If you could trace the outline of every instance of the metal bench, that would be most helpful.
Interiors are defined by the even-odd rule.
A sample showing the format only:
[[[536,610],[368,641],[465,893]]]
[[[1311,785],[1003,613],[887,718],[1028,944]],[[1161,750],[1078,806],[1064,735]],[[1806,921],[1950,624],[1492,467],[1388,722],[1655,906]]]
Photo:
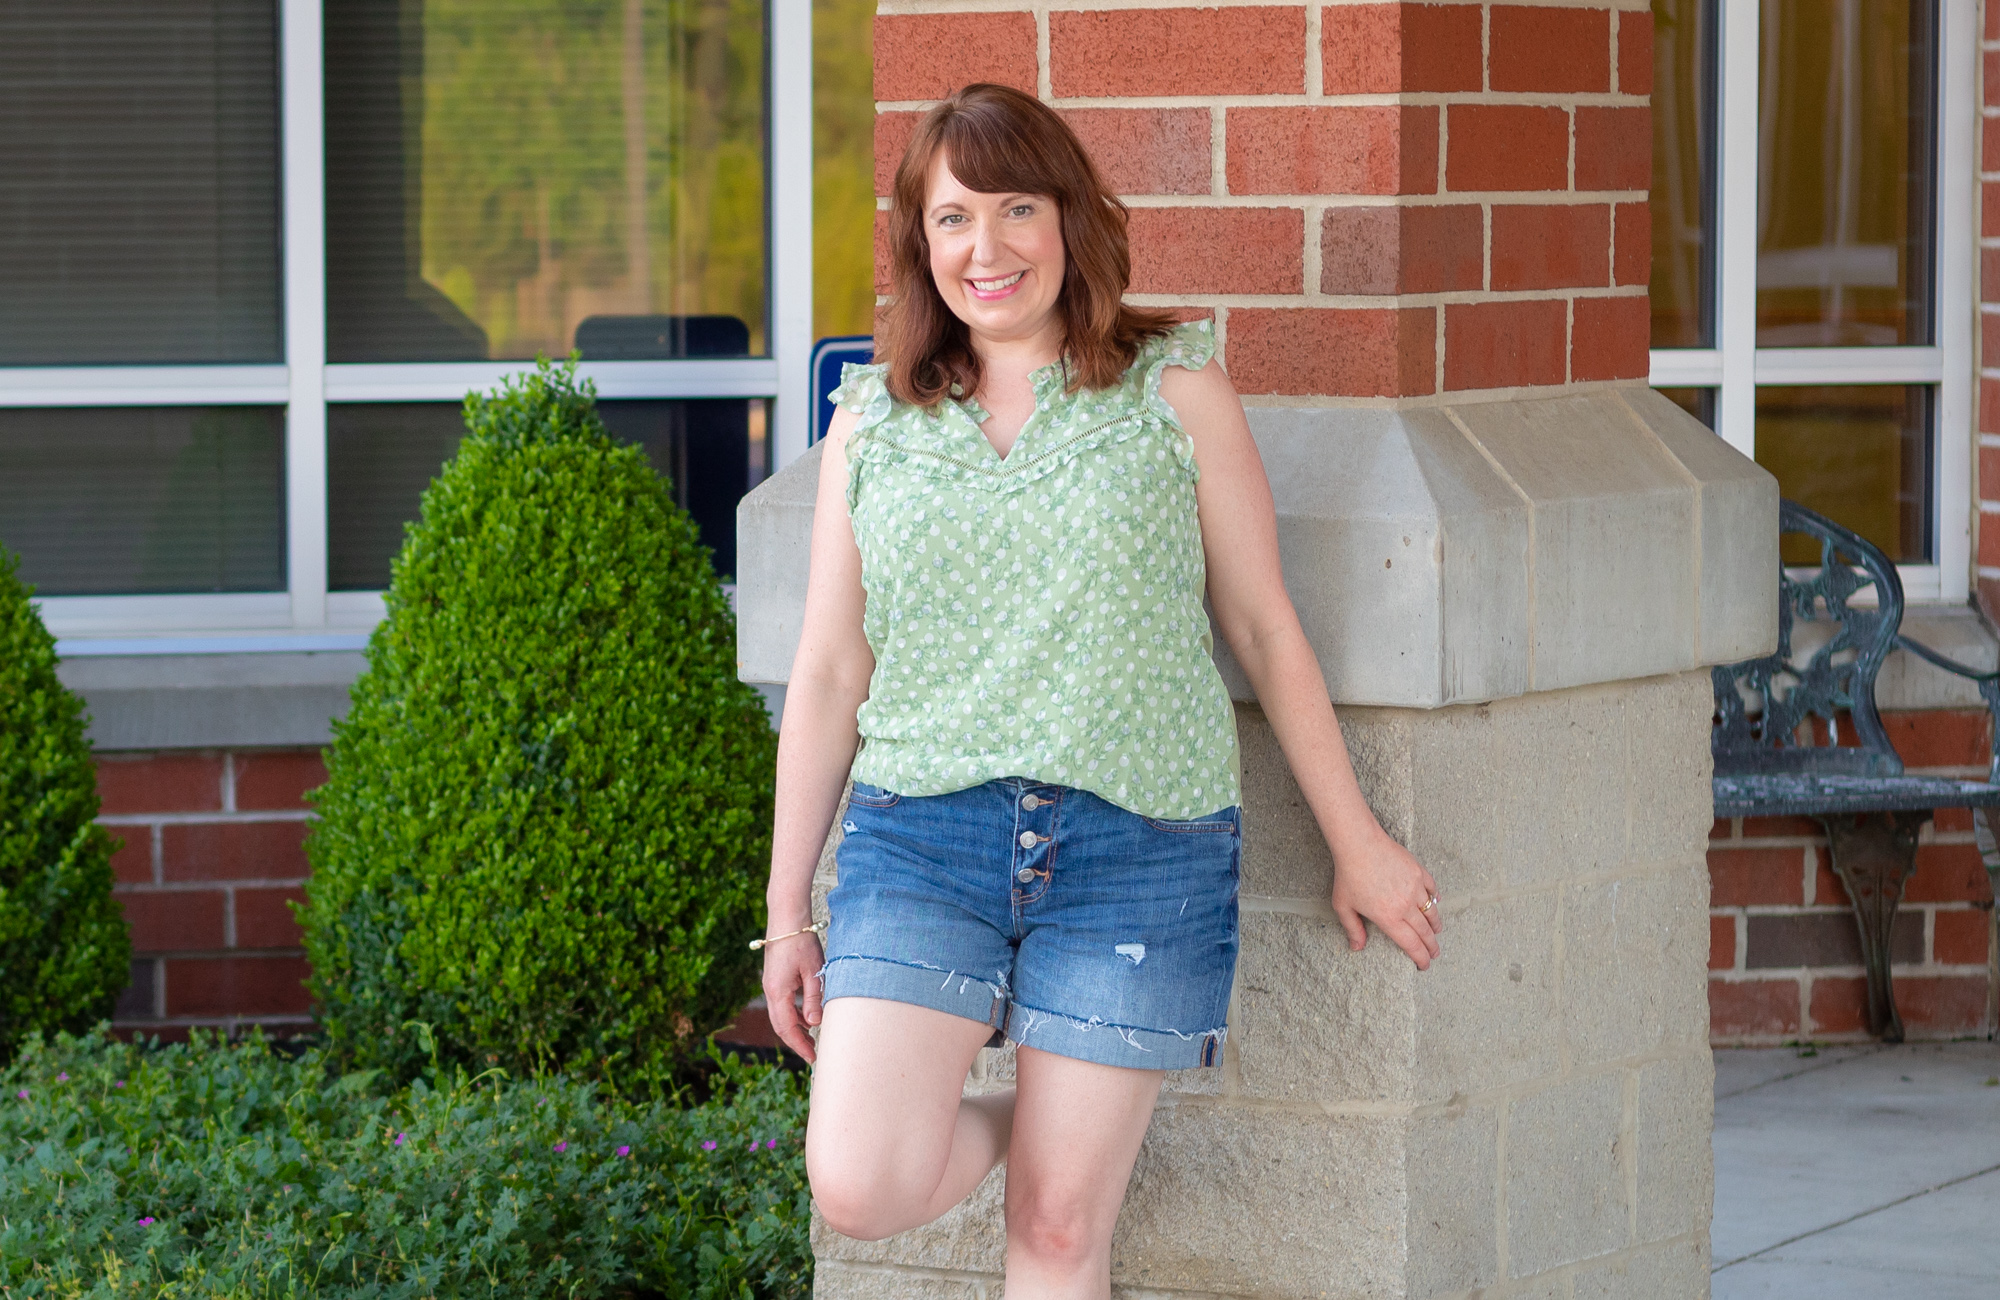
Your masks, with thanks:
[[[1819,542],[1821,565],[1811,576],[1780,575],[1778,648],[1773,655],[1712,669],[1717,715],[1712,734],[1714,815],[1809,816],[1819,819],[1828,834],[1833,866],[1854,907],[1866,971],[1868,1029],[1886,1043],[1903,1041],[1890,973],[1890,931],[1916,853],[1919,830],[1938,808],[1974,808],[1984,840],[1991,837],[1984,810],[2000,804],[2000,672],[1986,673],[1967,667],[1899,634],[1905,601],[1897,569],[1873,543],[1788,499],[1781,503],[1780,532],[1810,535]],[[1874,697],[1877,672],[1895,647],[1975,683],[1994,718],[1994,757],[1986,782],[1908,776],[1881,723]],[[1794,623],[1825,618],[1839,624],[1831,638],[1801,659],[1792,650]]]

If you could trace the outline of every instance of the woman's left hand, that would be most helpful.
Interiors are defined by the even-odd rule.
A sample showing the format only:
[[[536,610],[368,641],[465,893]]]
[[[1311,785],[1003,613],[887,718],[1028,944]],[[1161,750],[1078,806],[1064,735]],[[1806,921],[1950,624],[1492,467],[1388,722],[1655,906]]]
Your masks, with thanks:
[[[1420,970],[1426,970],[1440,952],[1438,936],[1443,927],[1436,885],[1429,872],[1404,848],[1379,829],[1360,846],[1337,855],[1331,903],[1354,951],[1361,951],[1368,939],[1364,920],[1372,922],[1407,954]]]

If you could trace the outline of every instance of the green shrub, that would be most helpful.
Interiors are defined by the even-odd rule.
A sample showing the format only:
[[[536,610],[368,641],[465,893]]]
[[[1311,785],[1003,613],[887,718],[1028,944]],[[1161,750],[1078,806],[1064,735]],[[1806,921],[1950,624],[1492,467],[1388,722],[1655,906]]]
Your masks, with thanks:
[[[469,436],[423,498],[421,521],[410,528],[348,717],[337,726],[308,848],[314,870],[303,915],[314,990],[333,1047],[348,1061],[411,1077],[423,1057],[404,1025],[432,1023],[446,1060],[523,1072],[549,1065],[638,1094],[662,1089],[707,1033],[726,1024],[757,990],[756,962],[746,943],[759,929],[776,741],[758,695],[736,679],[733,617],[693,525],[637,448],[613,442],[595,415],[591,389],[543,361],[536,373],[465,405]]]
[[[257,1039],[233,1047],[210,1038],[150,1052],[100,1035],[32,1042],[0,1080],[0,1294],[21,1300],[299,1296],[407,1300],[423,1297],[593,1297],[633,1290],[668,1300],[803,1300],[810,1290],[803,1081],[781,1070],[722,1060],[717,1096],[696,1108],[620,1101],[558,1078],[516,1082],[444,1070],[396,1091],[376,1072],[334,1077],[318,1050],[288,1059]]]
[[[121,908],[112,896],[110,857],[117,843],[94,822],[99,805],[81,701],[58,682],[53,642],[17,577],[15,559],[0,547],[0,1064],[30,1033],[81,1029],[107,1015],[130,977],[129,942]]]

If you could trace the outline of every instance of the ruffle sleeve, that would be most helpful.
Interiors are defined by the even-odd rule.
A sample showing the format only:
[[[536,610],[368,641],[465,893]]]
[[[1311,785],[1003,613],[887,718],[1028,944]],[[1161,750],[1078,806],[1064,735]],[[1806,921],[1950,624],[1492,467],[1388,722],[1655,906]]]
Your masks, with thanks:
[[[857,508],[864,462],[878,457],[883,448],[878,437],[870,437],[890,416],[894,403],[886,384],[887,366],[883,364],[863,364],[847,363],[842,366],[841,383],[828,394],[828,399],[842,409],[854,412],[861,417],[849,435],[846,445],[847,476],[846,497],[850,512]]]
[[[1173,407],[1160,396],[1160,384],[1164,371],[1170,365],[1194,371],[1202,369],[1215,357],[1216,345],[1212,318],[1179,323],[1169,334],[1148,341],[1135,369],[1142,369],[1140,399],[1148,410],[1177,433],[1174,442],[1177,455],[1192,476],[1199,477],[1193,454],[1192,441],[1182,428]]]
[[[886,385],[887,366],[883,364],[863,364],[847,363],[842,366],[841,383],[826,396],[839,407],[862,415],[857,430],[879,424],[890,412],[892,399]]]

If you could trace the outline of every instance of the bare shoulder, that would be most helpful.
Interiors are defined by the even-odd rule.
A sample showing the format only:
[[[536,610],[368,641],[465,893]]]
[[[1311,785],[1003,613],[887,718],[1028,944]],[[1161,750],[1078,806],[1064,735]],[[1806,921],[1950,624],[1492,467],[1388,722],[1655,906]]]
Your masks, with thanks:
[[[1211,360],[1197,371],[1169,365],[1160,376],[1159,394],[1173,409],[1183,428],[1198,444],[1214,434],[1234,434],[1239,428],[1248,432],[1241,402],[1228,376],[1217,361]]]

